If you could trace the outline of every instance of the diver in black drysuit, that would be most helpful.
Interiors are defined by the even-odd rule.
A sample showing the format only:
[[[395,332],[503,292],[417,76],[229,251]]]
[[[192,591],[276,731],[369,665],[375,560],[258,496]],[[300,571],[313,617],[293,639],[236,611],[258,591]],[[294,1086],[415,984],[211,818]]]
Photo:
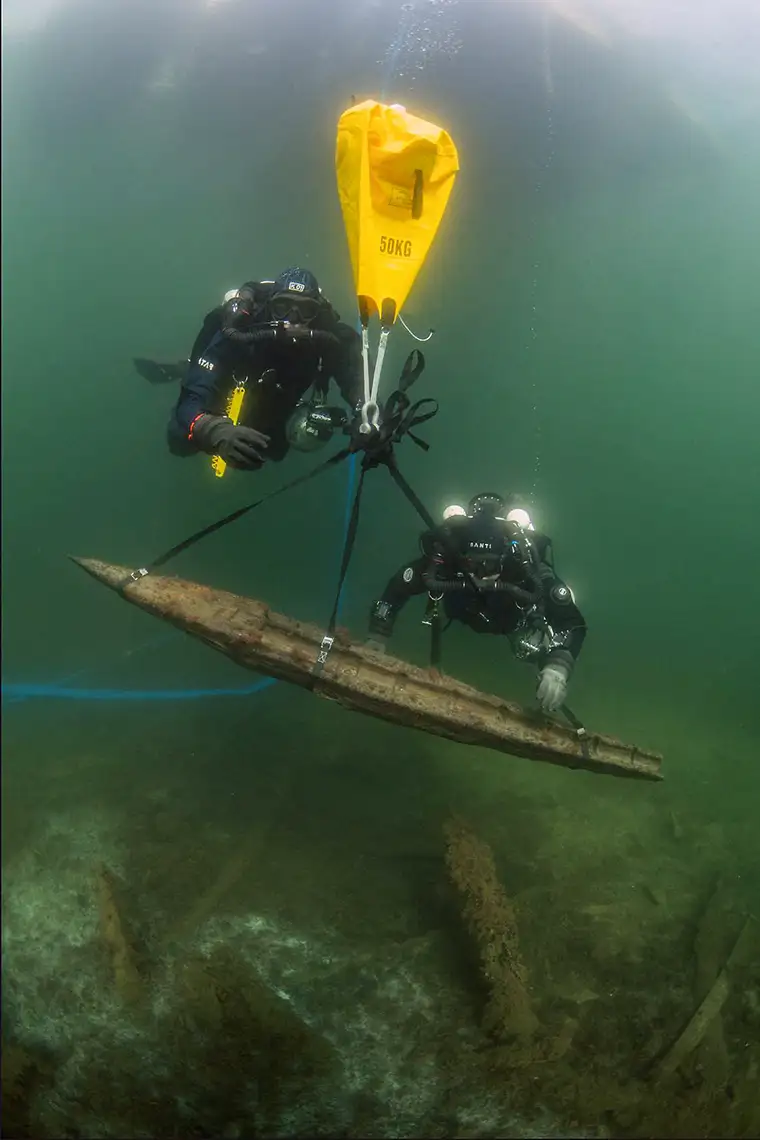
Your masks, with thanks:
[[[362,383],[361,337],[354,329],[344,323],[321,292],[316,278],[311,271],[291,266],[271,282],[249,282],[207,316],[187,362],[167,365],[136,358],[136,370],[151,383],[182,380],[181,393],[168,424],[168,443],[173,455],[188,456],[201,452],[219,456],[233,467],[258,470],[265,460],[281,461],[292,447],[309,452],[328,441],[336,427],[344,427],[350,417],[344,410],[325,406],[330,379],[334,379],[345,402],[353,412],[361,403]],[[229,395],[239,380],[247,381],[240,422],[235,425],[226,413]]]
[[[450,508],[441,527],[421,535],[422,556],[403,565],[389,581],[381,597],[374,604],[370,614],[368,647],[383,653],[400,610],[413,595],[429,594],[428,625],[439,602],[448,620],[459,620],[476,632],[508,635],[516,656],[539,665],[538,700],[544,712],[556,712],[565,702],[569,679],[586,635],[586,624],[569,588],[555,573],[550,538],[534,531],[527,512],[518,508],[508,509],[508,503],[499,495],[484,493],[473,498],[468,509]]]

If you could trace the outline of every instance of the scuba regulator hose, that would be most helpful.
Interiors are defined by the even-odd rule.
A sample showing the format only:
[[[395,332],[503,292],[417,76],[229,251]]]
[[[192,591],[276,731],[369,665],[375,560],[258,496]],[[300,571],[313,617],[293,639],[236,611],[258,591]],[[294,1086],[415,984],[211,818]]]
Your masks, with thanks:
[[[290,325],[283,323],[274,323],[244,331],[231,324],[222,325],[222,334],[228,339],[238,344],[249,344],[268,341],[279,341],[283,343],[295,341],[308,342],[323,347],[339,345],[339,341],[336,335],[326,330],[314,329],[304,325]]]
[[[498,580],[490,581],[472,576],[468,578],[461,578],[450,580],[439,580],[432,574],[424,574],[423,582],[430,593],[451,593],[474,588],[479,593],[499,592],[508,594],[522,605],[531,606],[535,605],[541,598],[541,590],[531,592],[516,585]]]

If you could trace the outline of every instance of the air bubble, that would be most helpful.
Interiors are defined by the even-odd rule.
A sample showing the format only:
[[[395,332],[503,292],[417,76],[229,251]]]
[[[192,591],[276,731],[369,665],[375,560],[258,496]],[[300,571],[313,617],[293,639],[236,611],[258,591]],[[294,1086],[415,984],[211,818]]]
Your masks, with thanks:
[[[430,61],[439,58],[452,58],[458,51],[461,45],[455,16],[456,0],[425,0],[424,4],[404,3],[401,7],[401,16],[395,39],[389,46],[380,64],[385,68],[385,83],[402,78],[412,79],[424,69]]]

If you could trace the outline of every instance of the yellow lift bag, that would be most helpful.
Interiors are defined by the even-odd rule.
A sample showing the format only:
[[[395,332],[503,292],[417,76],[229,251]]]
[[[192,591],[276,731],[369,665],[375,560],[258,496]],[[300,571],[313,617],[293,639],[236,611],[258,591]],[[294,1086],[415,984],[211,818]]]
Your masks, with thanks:
[[[443,216],[459,166],[456,148],[447,131],[406,111],[405,107],[368,100],[346,110],[339,118],[336,149],[336,169],[339,195],[349,247],[362,328],[364,371],[364,403],[361,430],[366,433],[379,426],[377,392],[389,333],[425,260]],[[370,386],[368,324],[373,314],[381,319],[380,343]]]

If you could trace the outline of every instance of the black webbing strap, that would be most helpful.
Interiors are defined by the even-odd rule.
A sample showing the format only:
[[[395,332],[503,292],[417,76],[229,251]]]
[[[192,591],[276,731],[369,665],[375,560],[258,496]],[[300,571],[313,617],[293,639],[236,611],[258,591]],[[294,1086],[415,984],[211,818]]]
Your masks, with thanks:
[[[135,582],[162,566],[204,538],[230,524],[264,503],[308,481],[347,458],[351,452],[351,448],[344,448],[310,471],[251,503],[234,511],[192,535],[174,546],[145,566],[135,570],[117,587],[121,591],[132,582]]]
[[[401,391],[406,391],[417,380],[424,370],[426,366],[425,357],[421,350],[413,349],[408,356],[404,364],[399,381],[398,386]]]
[[[378,450],[366,450],[362,460],[360,477],[354,499],[349,523],[346,534],[334,603],[326,632],[322,639],[312,673],[314,679],[319,678],[335,640],[335,631],[342,592],[353,552],[358,526],[362,491],[366,472],[374,467],[385,466],[401,490],[428,527],[435,528],[435,522],[419,498],[398,470],[392,447],[389,443]]]
[[[563,704],[560,709],[574,730],[579,741],[584,758],[587,760],[591,759],[589,750],[588,733],[584,725],[567,704]]]
[[[441,616],[438,611],[436,602],[436,608],[431,621],[431,635],[430,658],[431,668],[438,670],[440,669],[442,654],[442,636],[443,632]]]
[[[334,602],[328,625],[327,630],[321,641],[316,661],[312,669],[312,676],[318,676],[327,660],[328,655],[333,645],[339,607],[341,598],[355,543],[359,519],[362,492],[367,466],[363,463],[354,499],[350,518],[346,533]]]
[[[429,529],[437,529],[436,522],[398,469],[394,456],[391,452],[386,463],[392,477],[414,509],[418,513]]]

